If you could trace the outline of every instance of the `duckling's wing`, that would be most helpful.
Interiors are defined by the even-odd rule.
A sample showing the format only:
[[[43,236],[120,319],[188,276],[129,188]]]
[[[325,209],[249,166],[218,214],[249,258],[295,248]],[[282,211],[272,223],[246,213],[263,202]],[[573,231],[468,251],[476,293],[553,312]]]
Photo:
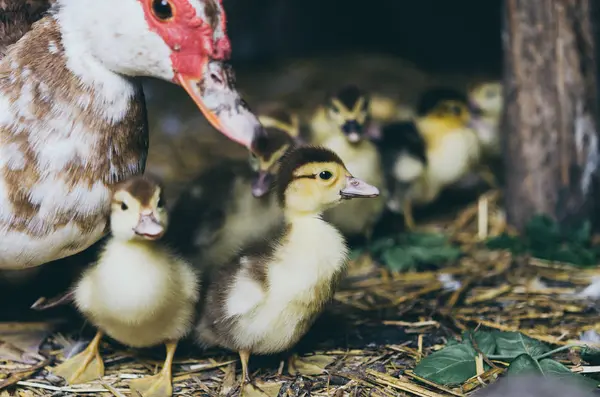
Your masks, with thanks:
[[[42,18],[46,12],[56,0],[2,0],[0,3],[0,58],[2,58],[6,52],[7,47],[15,43],[22,38],[25,33],[30,30],[33,23]]]

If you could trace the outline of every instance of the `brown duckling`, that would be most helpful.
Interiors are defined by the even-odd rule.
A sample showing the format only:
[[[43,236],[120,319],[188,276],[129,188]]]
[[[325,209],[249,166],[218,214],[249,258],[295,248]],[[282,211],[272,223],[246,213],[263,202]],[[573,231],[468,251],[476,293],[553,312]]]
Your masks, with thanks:
[[[470,126],[471,115],[465,101],[446,93],[437,92],[441,97],[434,101],[434,95],[424,97],[418,109],[420,115],[412,122],[393,123],[383,128],[382,137],[378,144],[388,176],[388,186],[391,194],[386,206],[393,212],[403,212],[407,228],[411,229],[415,226],[412,214],[412,203],[423,205],[433,202],[444,188],[457,182],[479,165],[480,147],[476,133]]]
[[[203,346],[219,346],[238,352],[242,363],[243,382],[248,379],[248,361],[251,354],[272,354],[289,350],[305,334],[325,305],[332,297],[338,280],[345,269],[348,249],[340,231],[320,217],[324,210],[339,204],[346,199],[362,197],[376,197],[379,193],[378,189],[352,176],[338,156],[328,149],[316,147],[300,147],[288,153],[281,161],[276,182],[276,195],[284,213],[285,221],[275,236],[243,248],[234,259],[210,274],[196,332],[198,342]]]
[[[96,336],[84,351],[56,367],[54,373],[65,378],[70,383],[83,383],[104,375],[104,366],[98,350],[99,342],[104,334],[126,345],[140,348],[166,344],[167,355],[162,371],[157,375],[131,381],[130,387],[145,396],[158,397],[170,396],[172,392],[171,377],[171,368],[177,344],[192,328],[196,304],[199,298],[198,279],[194,267],[157,242],[164,234],[168,221],[161,185],[149,177],[135,177],[122,183],[116,187],[112,198],[110,223],[112,235],[108,240],[96,263],[86,270],[75,286],[73,295],[76,306],[91,323],[99,329]]]
[[[208,267],[226,262],[234,256],[238,248],[261,236],[268,234],[282,222],[283,214],[271,189],[279,165],[279,161],[286,151],[293,147],[295,142],[286,130],[275,127],[266,127],[267,134],[265,138],[259,141],[262,155],[256,156],[250,153],[249,160],[226,160],[205,171],[186,188],[175,204],[171,212],[171,222],[174,227],[170,228],[166,237],[167,241],[188,258],[196,263],[202,263]]]
[[[385,184],[380,155],[375,144],[371,140],[368,132],[371,120],[371,116],[369,110],[370,100],[367,94],[356,86],[348,85],[339,90],[337,94],[328,98],[327,102],[316,114],[312,122],[312,141],[330,149],[340,156],[351,173],[384,191]],[[353,239],[365,239],[369,241],[371,234],[385,207],[385,190],[381,196],[373,200],[363,201],[353,200],[342,204],[325,212],[324,217],[338,228],[345,235]]]

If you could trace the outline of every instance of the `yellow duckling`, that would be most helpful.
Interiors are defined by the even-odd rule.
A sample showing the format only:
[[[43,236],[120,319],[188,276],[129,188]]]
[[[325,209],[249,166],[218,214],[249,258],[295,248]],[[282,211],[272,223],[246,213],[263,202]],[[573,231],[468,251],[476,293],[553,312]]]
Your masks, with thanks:
[[[499,127],[503,108],[503,88],[501,82],[487,82],[476,85],[469,90],[469,102],[474,113],[472,121],[473,127],[477,133],[482,147],[482,154],[487,157],[501,157],[501,143]]]
[[[56,367],[53,372],[66,379],[68,383],[82,383],[101,377],[104,373],[104,366],[98,348],[101,338],[105,334],[125,345],[140,348],[166,344],[167,355],[162,371],[157,375],[131,381],[130,387],[145,396],[163,397],[172,395],[171,366],[178,341],[190,331],[193,325],[196,304],[199,298],[197,274],[191,265],[155,241],[163,236],[168,222],[161,185],[148,177],[134,177],[117,186],[112,199],[110,220],[112,235],[108,240],[96,263],[89,268],[75,285],[73,296],[77,307],[89,321],[99,329],[96,336],[84,351]]]
[[[382,137],[378,144],[383,158],[383,163],[388,173],[388,187],[390,191],[390,197],[387,203],[388,208],[394,212],[403,212],[407,228],[411,229],[415,226],[412,214],[412,204],[424,205],[433,202],[444,188],[457,182],[478,166],[480,157],[480,147],[476,132],[469,126],[471,116],[466,103],[457,99],[443,99],[432,105],[431,109],[423,105],[419,110],[428,112],[418,117],[412,122],[401,122],[388,125],[382,129]]]
[[[378,189],[352,176],[340,158],[329,149],[314,147],[300,147],[290,152],[282,159],[276,182],[276,195],[284,214],[284,222],[274,236],[244,247],[235,258],[208,275],[206,296],[195,332],[201,346],[219,346],[238,352],[242,363],[242,381],[249,379],[248,361],[251,354],[272,354],[284,351],[294,346],[307,331],[323,308],[332,297],[338,280],[345,269],[348,249],[340,231],[320,217],[324,210],[339,204],[346,199],[362,197],[376,197],[379,193]]]
[[[317,143],[332,150],[341,158],[348,169],[355,175],[368,183],[377,187],[381,190],[385,189],[384,172],[382,168],[380,155],[375,144],[370,139],[369,131],[371,119],[369,110],[370,102],[369,96],[355,85],[344,86],[335,96],[329,98],[316,114],[312,122],[312,143]],[[385,207],[384,194],[376,199],[367,201],[350,201],[325,212],[324,217],[338,228],[345,235],[352,238],[364,238],[368,241],[375,225],[379,219]]]

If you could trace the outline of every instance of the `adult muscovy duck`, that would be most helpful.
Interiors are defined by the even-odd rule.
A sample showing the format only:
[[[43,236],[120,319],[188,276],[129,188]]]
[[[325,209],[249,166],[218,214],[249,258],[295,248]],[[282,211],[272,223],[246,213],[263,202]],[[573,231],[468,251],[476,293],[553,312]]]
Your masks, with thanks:
[[[112,186],[126,178],[143,173],[148,149],[148,132],[143,92],[136,76],[148,76],[174,82],[184,88],[213,126],[231,139],[253,150],[257,139],[264,137],[263,128],[235,89],[233,72],[227,63],[231,48],[226,32],[226,16],[220,0],[56,0],[48,14],[32,25],[30,30],[6,49],[0,63],[0,269],[19,269],[33,267],[83,251],[106,234]],[[5,24],[5,28],[16,30],[23,27]],[[2,0],[1,6],[11,1]]]

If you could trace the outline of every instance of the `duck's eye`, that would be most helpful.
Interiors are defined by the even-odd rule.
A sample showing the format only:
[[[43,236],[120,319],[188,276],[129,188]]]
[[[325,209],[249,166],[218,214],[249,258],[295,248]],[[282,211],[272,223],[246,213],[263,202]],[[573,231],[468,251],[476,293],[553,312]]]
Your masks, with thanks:
[[[124,211],[126,211],[128,208],[127,204],[123,202],[121,205],[121,209]]]
[[[488,89],[486,93],[486,97],[489,99],[491,99],[495,97],[496,95],[496,90],[494,89]]]
[[[328,180],[334,175],[329,171],[323,171],[319,173],[319,178],[323,180]]]
[[[153,0],[152,5],[152,10],[155,16],[159,19],[165,21],[173,17],[172,7],[169,0]]]
[[[330,110],[335,114],[339,114],[339,109],[334,105],[330,105]]]

